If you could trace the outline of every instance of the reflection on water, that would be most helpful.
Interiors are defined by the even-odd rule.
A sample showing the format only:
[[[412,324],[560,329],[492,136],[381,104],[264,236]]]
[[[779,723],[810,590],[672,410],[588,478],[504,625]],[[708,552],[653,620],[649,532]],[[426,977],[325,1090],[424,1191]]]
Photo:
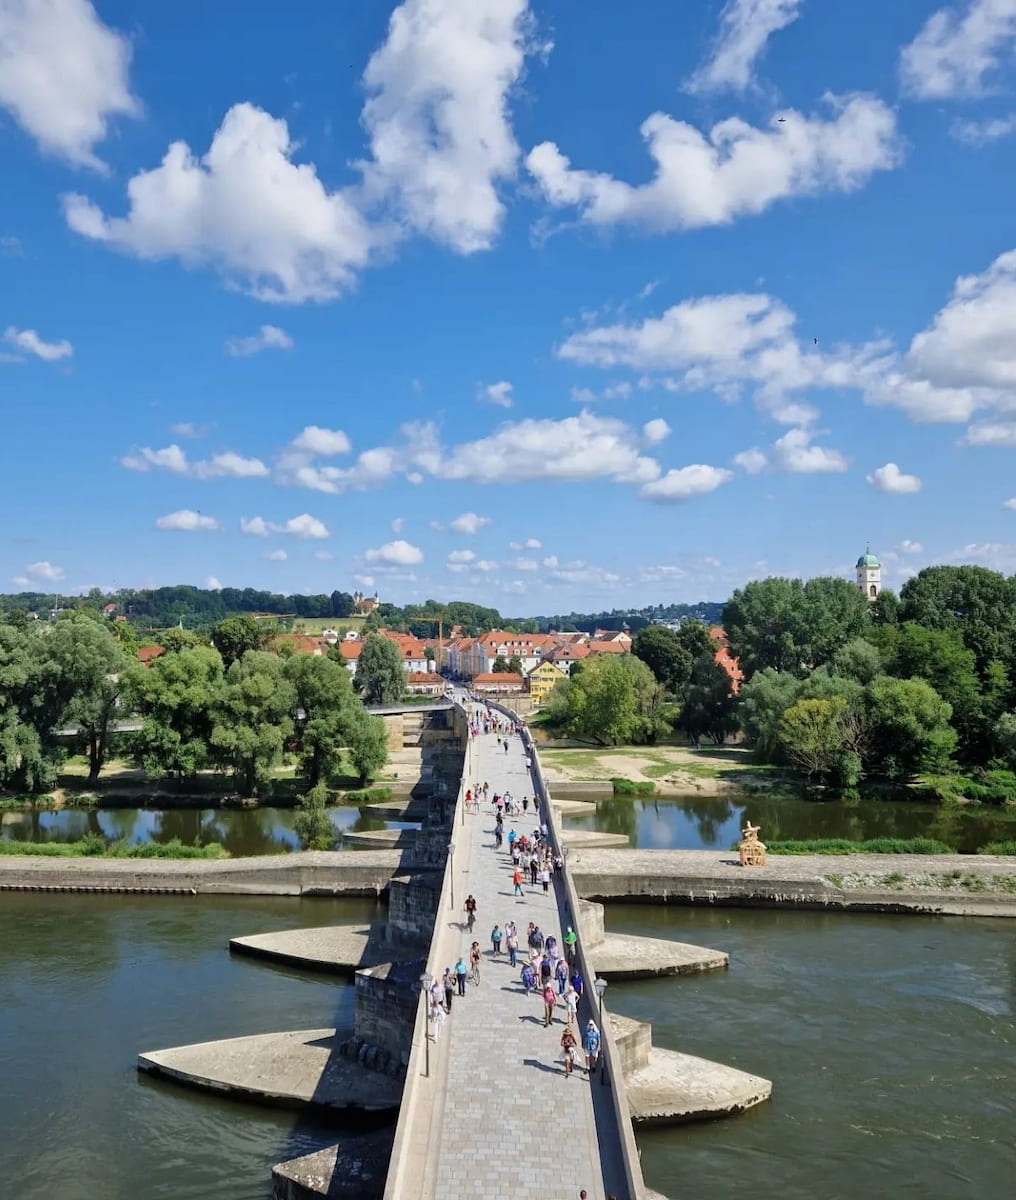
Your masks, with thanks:
[[[229,809],[165,809],[120,808],[103,810],[62,809],[55,811],[40,810],[5,812],[0,816],[0,833],[5,840],[74,842],[94,833],[110,840],[125,840],[131,844],[164,843],[176,838],[186,845],[220,844],[235,857],[284,853],[299,849],[299,839],[294,830],[296,810],[272,808]],[[363,814],[355,807],[340,807],[328,809],[329,817],[338,834],[349,832],[365,832],[386,829],[419,828],[411,823],[380,820]]]
[[[728,849],[739,840],[741,828],[748,819],[761,827],[764,841],[823,838],[862,840],[881,837],[909,838],[918,836],[935,838],[963,853],[973,853],[988,841],[1016,837],[1016,814],[1002,810],[968,806],[956,807],[870,799],[817,801],[767,796],[674,796],[634,798],[607,793],[596,797],[596,814],[566,821],[570,828],[625,834],[634,847],[657,849]]]
[[[353,988],[338,981],[281,970],[228,954],[229,937],[294,927],[369,920],[377,911],[373,901],[282,898],[115,898],[0,894],[0,1061],[3,1065],[0,1108],[4,1194],[27,1200],[268,1200],[271,1165],[341,1139],[341,1133],[291,1114],[236,1103],[138,1076],[135,1067],[138,1052],[180,1044],[284,1029],[352,1027]]]
[[[1015,1159],[1011,1130],[1016,1115],[1016,938],[1010,922],[985,920],[611,905],[607,910],[608,929],[706,945],[730,952],[730,971],[671,981],[611,984],[607,997],[619,1013],[652,1022],[654,1043],[772,1078],[773,1101],[735,1119],[639,1134],[646,1183],[670,1197],[699,1196],[719,1200],[778,1197],[782,1200],[859,1200],[895,1196],[940,1200],[1011,1195]]]

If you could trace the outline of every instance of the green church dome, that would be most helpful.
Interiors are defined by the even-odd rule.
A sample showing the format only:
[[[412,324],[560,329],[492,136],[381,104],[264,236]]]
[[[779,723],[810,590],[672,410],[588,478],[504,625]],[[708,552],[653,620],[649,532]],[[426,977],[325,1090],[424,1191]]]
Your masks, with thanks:
[[[880,568],[880,563],[877,557],[868,551],[857,560],[856,568]]]

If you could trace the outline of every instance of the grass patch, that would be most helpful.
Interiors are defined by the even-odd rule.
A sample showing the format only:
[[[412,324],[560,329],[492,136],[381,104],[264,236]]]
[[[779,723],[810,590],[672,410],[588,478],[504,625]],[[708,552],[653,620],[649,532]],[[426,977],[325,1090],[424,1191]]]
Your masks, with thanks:
[[[1016,856],[1016,840],[1002,840],[988,843],[978,850],[978,854],[987,855]]]
[[[381,803],[391,799],[393,794],[392,789],[383,787],[355,790],[346,792],[337,797],[334,802],[342,804],[351,803]]]
[[[656,785],[652,780],[640,781],[634,781],[624,778],[612,777],[611,782],[614,794],[619,795],[649,795],[654,794]]]
[[[165,843],[150,843],[134,845],[121,841],[108,842],[103,838],[92,835],[77,842],[48,842],[40,843],[17,841],[0,841],[0,855],[15,856],[37,856],[71,858],[190,859],[219,859],[229,857],[228,853],[217,843],[200,846],[185,845],[177,838]]]
[[[825,855],[882,854],[942,855],[955,853],[952,848],[941,842],[928,838],[899,839],[882,837],[865,841],[853,841],[846,839],[821,839],[776,841],[767,843],[769,853],[781,855]]]

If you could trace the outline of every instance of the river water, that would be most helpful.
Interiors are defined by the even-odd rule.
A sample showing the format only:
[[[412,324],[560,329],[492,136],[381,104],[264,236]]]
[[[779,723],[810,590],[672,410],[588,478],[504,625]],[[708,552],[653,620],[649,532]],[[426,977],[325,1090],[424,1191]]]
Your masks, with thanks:
[[[606,998],[617,1011],[652,1022],[657,1044],[727,1062],[775,1080],[774,1101],[735,1119],[640,1134],[646,1181],[665,1194],[725,1200],[863,1200],[893,1196],[938,1200],[1008,1197],[1016,1171],[1011,1132],[1016,1112],[1016,927],[1000,921],[610,906],[607,927],[709,945],[731,952],[731,970],[698,977],[612,984]],[[271,1164],[336,1140],[336,1132],[295,1118],[137,1076],[134,1057],[141,1050],[270,1030],[351,1024],[352,990],[339,983],[228,955],[228,937],[288,927],[370,919],[372,902],[262,898],[115,898],[2,894],[0,898],[0,1060],[4,1071],[0,1093],[0,1173],[7,1194],[23,1200],[267,1200]]]
[[[702,795],[637,798],[606,793],[582,798],[596,801],[590,816],[567,821],[570,827],[627,834],[634,848],[728,849],[737,841],[746,819],[762,827],[762,840],[824,838],[933,837],[963,853],[972,853],[989,841],[1016,837],[1016,812],[983,806],[939,806],[914,802],[871,799],[820,801],[766,796],[707,797]],[[196,809],[119,808],[102,810],[10,811],[0,814],[0,837],[28,841],[78,841],[92,831],[112,840],[165,842],[177,837],[186,845],[220,843],[234,856],[285,853],[300,847],[294,828],[295,810],[274,808],[238,809]],[[342,833],[417,827],[365,816],[356,808],[339,806],[327,810],[342,846]],[[526,818],[519,818],[518,829],[526,828]]]

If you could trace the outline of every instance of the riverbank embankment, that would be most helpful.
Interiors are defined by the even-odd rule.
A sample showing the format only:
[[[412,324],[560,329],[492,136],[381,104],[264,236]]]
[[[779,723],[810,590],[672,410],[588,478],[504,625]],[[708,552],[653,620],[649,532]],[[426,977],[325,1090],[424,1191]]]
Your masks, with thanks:
[[[570,853],[568,865],[580,896],[596,900],[711,905],[1016,917],[1016,858],[977,855],[922,855],[770,856],[765,868],[741,868],[732,852],[611,849],[587,849]],[[28,857],[0,858],[0,890],[132,892],[189,891],[196,894],[307,895],[379,895],[401,867],[399,851],[313,852],[214,861],[86,859],[59,860]]]

